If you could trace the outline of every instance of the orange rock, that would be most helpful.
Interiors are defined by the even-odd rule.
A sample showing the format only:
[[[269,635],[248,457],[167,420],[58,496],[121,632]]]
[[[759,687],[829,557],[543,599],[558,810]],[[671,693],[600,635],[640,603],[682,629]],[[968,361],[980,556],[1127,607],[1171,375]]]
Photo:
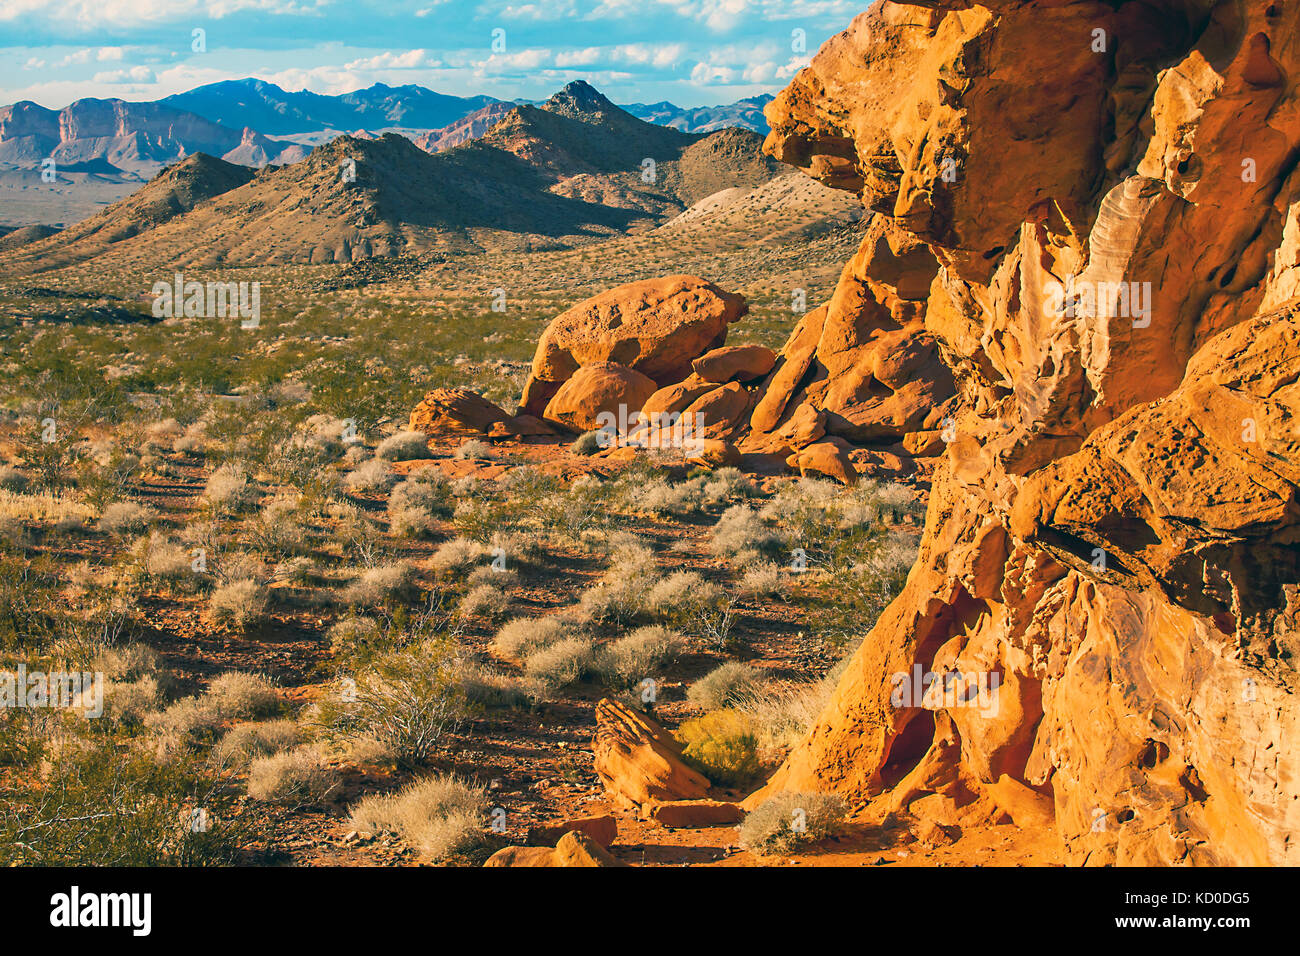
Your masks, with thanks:
[[[725,383],[733,381],[746,382],[762,378],[774,368],[777,354],[765,346],[749,345],[745,346],[727,346],[711,350],[692,362],[695,375],[708,382]]]
[[[584,833],[577,831],[570,831],[561,836],[555,847],[507,847],[495,853],[484,863],[484,867],[622,867],[626,865],[612,856],[608,851]]]
[[[1300,8],[1245,0],[1216,56],[1161,30],[1154,10],[1132,3],[1099,10],[1068,4],[974,6],[944,0],[924,7],[881,1],[828,42],[768,108],[768,151],[833,186],[855,191],[878,214],[824,309],[805,317],[765,384],[750,426],[768,436],[802,403],[826,412],[827,433],[863,445],[851,455],[865,470],[870,455],[935,452],[925,534],[907,584],[856,650],[819,720],[761,792],[834,790],[856,807],[900,808],[943,826],[978,826],[1013,818],[1055,828],[1068,861],[1098,865],[1285,865],[1300,862],[1300,754],[1288,742],[1300,728],[1300,679],[1282,660],[1296,655],[1300,570],[1300,207],[1292,191],[1293,157],[1300,148],[1300,49],[1276,40],[1300,31]],[[894,698],[895,678],[915,670],[1001,677],[996,709],[944,700],[933,710]],[[1070,38],[1094,33],[1143,38],[1126,49],[1122,81],[1103,57]],[[1244,177],[1242,142],[1254,145]],[[953,436],[940,450],[932,432]]]
[[[533,361],[532,377],[542,382],[565,382],[580,366],[611,362],[633,369],[662,385],[680,381],[690,373],[692,359],[724,342],[728,325],[740,319],[748,310],[742,296],[726,292],[702,278],[679,275],[633,282],[607,291],[576,305],[555,318],[541,335]]]
[[[826,440],[810,444],[796,451],[787,461],[787,465],[798,470],[802,476],[822,476],[834,479],[846,485],[852,485],[857,482],[858,472],[849,457],[850,446],[843,439],[832,436]]]
[[[476,393],[464,388],[438,388],[427,393],[411,414],[408,426],[410,430],[423,432],[427,434],[487,434],[494,425],[508,425],[511,418],[505,411]]]
[[[536,846],[554,846],[563,835],[569,832],[580,832],[600,846],[607,848],[617,839],[618,833],[617,823],[613,815],[603,815],[569,819],[560,823],[534,826],[529,828],[526,840],[528,844]]]
[[[714,390],[718,386],[693,374],[684,381],[658,389],[645,403],[642,410],[647,417],[654,418],[665,415],[679,414],[698,398]]]
[[[725,438],[741,424],[749,407],[750,396],[743,386],[734,382],[714,388],[694,401],[682,412],[682,421],[689,424],[694,438]]]
[[[601,363],[582,366],[564,383],[547,404],[543,418],[576,433],[600,428],[606,424],[601,414],[613,415],[612,423],[626,422],[630,415],[635,415],[655,389],[653,381],[638,372],[613,363]]]
[[[743,821],[745,813],[739,804],[708,799],[653,803],[649,811],[649,818],[664,827],[690,829],[735,824]]]
[[[596,707],[597,727],[594,743],[595,771],[612,797],[624,807],[634,808],[657,801],[689,800],[704,797],[709,787],[708,780],[684,764],[680,744],[652,717],[606,697]]]
[[[687,464],[714,469],[741,464],[742,458],[740,451],[733,445],[725,441],[714,439],[697,439],[687,443],[684,449]]]
[[[1040,827],[1051,828],[1055,826],[1055,812],[1052,799],[1031,789],[1021,782],[1003,774],[995,783],[985,785],[984,790],[1000,808],[1006,812],[1018,827]]]

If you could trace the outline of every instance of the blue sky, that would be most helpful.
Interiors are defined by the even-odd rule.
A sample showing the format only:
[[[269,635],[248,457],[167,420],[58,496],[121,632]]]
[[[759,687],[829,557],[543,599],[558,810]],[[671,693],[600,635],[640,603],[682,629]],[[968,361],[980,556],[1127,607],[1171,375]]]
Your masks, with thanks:
[[[28,98],[53,109],[85,96],[154,99],[217,80],[256,76],[291,90],[342,93],[380,82],[392,85],[416,83],[442,92],[542,99],[571,79],[584,78],[618,102],[670,100],[682,106],[713,105],[780,89],[827,37],[845,28],[867,0],[388,0],[170,0],[0,0],[0,104]],[[205,30],[206,52],[193,52],[193,30]],[[504,50],[492,48],[494,31],[504,31]],[[806,50],[799,50],[796,31],[802,31]]]

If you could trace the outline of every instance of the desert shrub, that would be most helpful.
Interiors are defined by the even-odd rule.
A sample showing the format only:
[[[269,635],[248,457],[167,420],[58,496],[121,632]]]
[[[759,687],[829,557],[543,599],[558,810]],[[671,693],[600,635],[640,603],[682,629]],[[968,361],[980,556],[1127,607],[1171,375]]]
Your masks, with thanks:
[[[533,618],[517,617],[500,628],[492,642],[492,647],[495,652],[506,659],[515,660],[525,659],[535,651],[548,647],[574,635],[574,628],[572,624],[553,615],[548,617]]]
[[[216,623],[238,629],[244,629],[264,619],[269,607],[269,595],[265,588],[255,580],[243,578],[218,585],[210,594],[208,604],[209,614]]]
[[[428,439],[425,434],[417,431],[400,431],[382,440],[376,448],[375,457],[379,459],[398,461],[430,458],[431,454],[428,447]]]
[[[686,761],[714,782],[724,785],[742,785],[751,781],[759,771],[758,742],[748,718],[734,710],[717,710],[682,724],[675,735],[683,745],[683,755]]]
[[[342,660],[348,660],[367,657],[386,644],[384,630],[373,618],[357,616],[345,618],[332,625],[327,632],[333,655]]]
[[[451,642],[438,640],[380,655],[356,679],[344,679],[339,694],[322,701],[318,717],[327,735],[339,740],[372,739],[384,744],[399,762],[412,765],[424,762],[468,714],[461,665]]]
[[[247,769],[254,759],[274,755],[297,746],[301,740],[300,730],[293,721],[285,720],[242,723],[229,730],[213,748],[212,758],[220,766],[242,770]]]
[[[231,671],[219,675],[209,685],[204,696],[227,717],[251,718],[268,716],[277,712],[281,706],[281,698],[273,683],[266,676],[238,671]]]
[[[740,846],[763,855],[791,853],[800,845],[815,843],[835,833],[843,824],[848,810],[844,801],[839,795],[829,794],[781,792],[767,799],[745,818],[740,827]]]
[[[307,542],[307,531],[302,522],[301,515],[302,500],[300,496],[281,495],[270,499],[246,528],[246,536],[255,549],[275,555],[288,556],[299,553],[305,549]]]
[[[524,669],[527,677],[537,682],[543,693],[553,693],[594,674],[597,669],[597,656],[594,644],[589,638],[575,636],[562,639],[553,644],[533,650],[524,661]]]
[[[526,706],[538,695],[538,689],[533,683],[479,664],[464,666],[460,679],[467,699],[470,703],[488,707],[507,707],[514,708]]]
[[[482,586],[487,586],[499,591],[518,586],[519,582],[519,573],[513,569],[502,569],[490,564],[475,567],[466,578],[467,585],[472,589]]]
[[[772,556],[781,549],[783,541],[781,534],[767,525],[757,512],[745,505],[734,505],[723,512],[712,532],[709,548],[718,556],[741,565],[754,563],[764,557]]]
[[[495,450],[491,445],[478,439],[466,439],[453,454],[456,459],[487,459],[495,456]]]
[[[217,677],[202,696],[181,699],[160,712],[148,714],[144,719],[145,726],[161,738],[166,747],[183,746],[213,738],[220,729],[232,720],[271,716],[279,709],[280,699],[271,683],[261,676],[237,672],[230,672]]]
[[[739,592],[746,597],[764,597],[781,593],[786,587],[781,567],[773,562],[762,562],[746,567],[739,583]]]
[[[439,518],[450,516],[452,512],[449,490],[445,481],[432,475],[409,478],[394,487],[389,497],[387,508],[391,533],[403,536],[421,536],[429,534],[437,528]]]
[[[758,740],[760,760],[765,764],[779,763],[794,746],[807,735],[828,703],[839,673],[833,671],[820,681],[772,683],[756,689],[739,693],[730,706],[745,715]]]
[[[0,489],[16,493],[22,493],[26,491],[29,485],[30,481],[25,473],[16,467],[9,465],[2,465],[0,469]]]
[[[361,492],[386,490],[398,480],[388,461],[380,458],[372,458],[358,465],[355,469],[347,473],[342,480],[343,487],[350,492]]]
[[[341,593],[342,600],[350,605],[371,607],[383,604],[388,601],[408,595],[411,589],[412,577],[412,569],[404,562],[395,562],[365,569],[362,573],[346,586]]]
[[[228,864],[235,863],[242,838],[229,798],[208,766],[182,756],[160,760],[138,748],[121,748],[112,738],[69,749],[60,759],[50,763],[48,774],[11,774],[0,786],[0,866],[171,866]],[[206,830],[188,826],[191,810],[206,809],[211,824]]]
[[[629,497],[629,504],[632,509],[639,512],[666,515],[684,516],[697,512],[704,503],[703,482],[695,479],[675,484],[663,478],[657,478],[638,488],[633,489]]]
[[[156,531],[145,537],[140,538],[132,547],[132,555],[142,569],[149,577],[162,580],[182,578],[192,573],[191,556],[183,547],[171,541],[169,537]]]
[[[502,590],[490,584],[479,584],[471,589],[460,602],[456,613],[463,620],[477,618],[492,622],[500,619],[508,610],[510,602],[508,597]]]
[[[430,558],[430,562],[436,570],[443,571],[463,570],[473,565],[489,553],[487,548],[483,543],[463,537],[457,537],[444,542]]]
[[[577,455],[590,456],[603,449],[602,434],[599,430],[585,432],[577,437],[570,445],[570,451]]]
[[[111,720],[124,725],[136,725],[142,723],[149,714],[157,712],[164,702],[164,692],[159,677],[152,675],[145,675],[129,680],[105,680],[103,689],[104,699],[104,713]]]
[[[361,834],[368,837],[384,833],[394,834],[416,850],[427,862],[438,863],[457,855],[470,855],[484,850],[488,842],[482,827],[489,804],[487,792],[451,775],[435,775],[418,780],[394,794],[378,794],[363,798],[353,809],[350,816],[351,825]]]
[[[724,467],[716,470],[706,477],[702,491],[704,500],[711,504],[720,504],[736,499],[754,498],[760,494],[759,489],[748,476],[735,467]]]
[[[728,706],[758,691],[761,685],[759,673],[752,665],[731,661],[717,667],[691,685],[687,693],[688,702],[705,711],[717,710]]]
[[[294,749],[253,759],[249,767],[248,794],[253,800],[290,806],[313,806],[322,802],[338,785],[338,774],[328,765],[319,751],[313,746],[301,746]]]
[[[133,501],[119,501],[106,506],[99,520],[98,526],[102,531],[112,534],[137,533],[143,531],[157,516],[157,512],[153,509]]]
[[[221,466],[213,472],[206,482],[204,496],[209,506],[215,511],[221,513],[234,513],[252,508],[260,498],[260,490],[241,465],[228,463]]]
[[[676,657],[680,652],[684,643],[681,635],[658,625],[650,625],[637,629],[624,637],[605,645],[600,649],[598,667],[604,677],[612,683],[624,687],[631,687],[651,676],[654,669]]]

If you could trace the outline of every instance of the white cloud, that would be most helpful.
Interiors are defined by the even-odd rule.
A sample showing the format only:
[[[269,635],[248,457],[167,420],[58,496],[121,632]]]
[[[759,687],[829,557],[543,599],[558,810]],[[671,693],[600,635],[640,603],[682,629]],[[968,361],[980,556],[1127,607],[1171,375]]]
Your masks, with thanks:
[[[0,0],[0,22],[44,20],[84,30],[107,27],[137,26],[165,21],[220,19],[236,13],[248,11],[290,15],[315,15],[331,0],[176,0],[169,0],[164,9],[154,0],[66,0],[56,5],[43,0]]]
[[[95,73],[91,81],[98,84],[121,84],[126,83],[139,84],[152,83],[156,81],[156,77],[152,69],[142,66],[127,69]]]

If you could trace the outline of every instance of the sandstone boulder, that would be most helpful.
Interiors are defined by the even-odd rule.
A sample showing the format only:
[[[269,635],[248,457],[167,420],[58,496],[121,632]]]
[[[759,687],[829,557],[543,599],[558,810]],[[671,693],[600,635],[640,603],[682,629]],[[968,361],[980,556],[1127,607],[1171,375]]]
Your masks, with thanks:
[[[742,317],[748,309],[742,296],[726,292],[705,279],[691,276],[671,276],[630,283],[607,291],[576,305],[555,318],[540,336],[520,411],[538,416],[554,392],[548,385],[563,383],[583,365],[612,362],[635,370],[662,386],[681,381],[690,374],[693,359],[724,342],[728,325]]]
[[[423,432],[427,434],[451,434],[455,435],[486,434],[495,426],[509,427],[512,418],[505,411],[476,393],[464,388],[438,388],[427,393],[411,414],[408,426],[410,430]]]
[[[641,408],[656,389],[653,381],[636,371],[614,363],[599,363],[582,366],[558,389],[545,408],[543,419],[577,433],[599,428],[606,424],[599,419],[602,413],[612,413],[614,422],[625,422]]]
[[[722,384],[734,381],[747,382],[763,378],[773,369],[776,361],[776,354],[766,346],[748,345],[744,346],[727,346],[711,350],[695,359],[692,365],[695,375],[706,381]]]
[[[650,716],[611,699],[602,699],[596,707],[597,727],[594,742],[595,770],[610,795],[622,806],[634,809],[653,802],[697,799],[705,796],[709,788],[708,780],[684,763],[680,746],[669,732]]]

